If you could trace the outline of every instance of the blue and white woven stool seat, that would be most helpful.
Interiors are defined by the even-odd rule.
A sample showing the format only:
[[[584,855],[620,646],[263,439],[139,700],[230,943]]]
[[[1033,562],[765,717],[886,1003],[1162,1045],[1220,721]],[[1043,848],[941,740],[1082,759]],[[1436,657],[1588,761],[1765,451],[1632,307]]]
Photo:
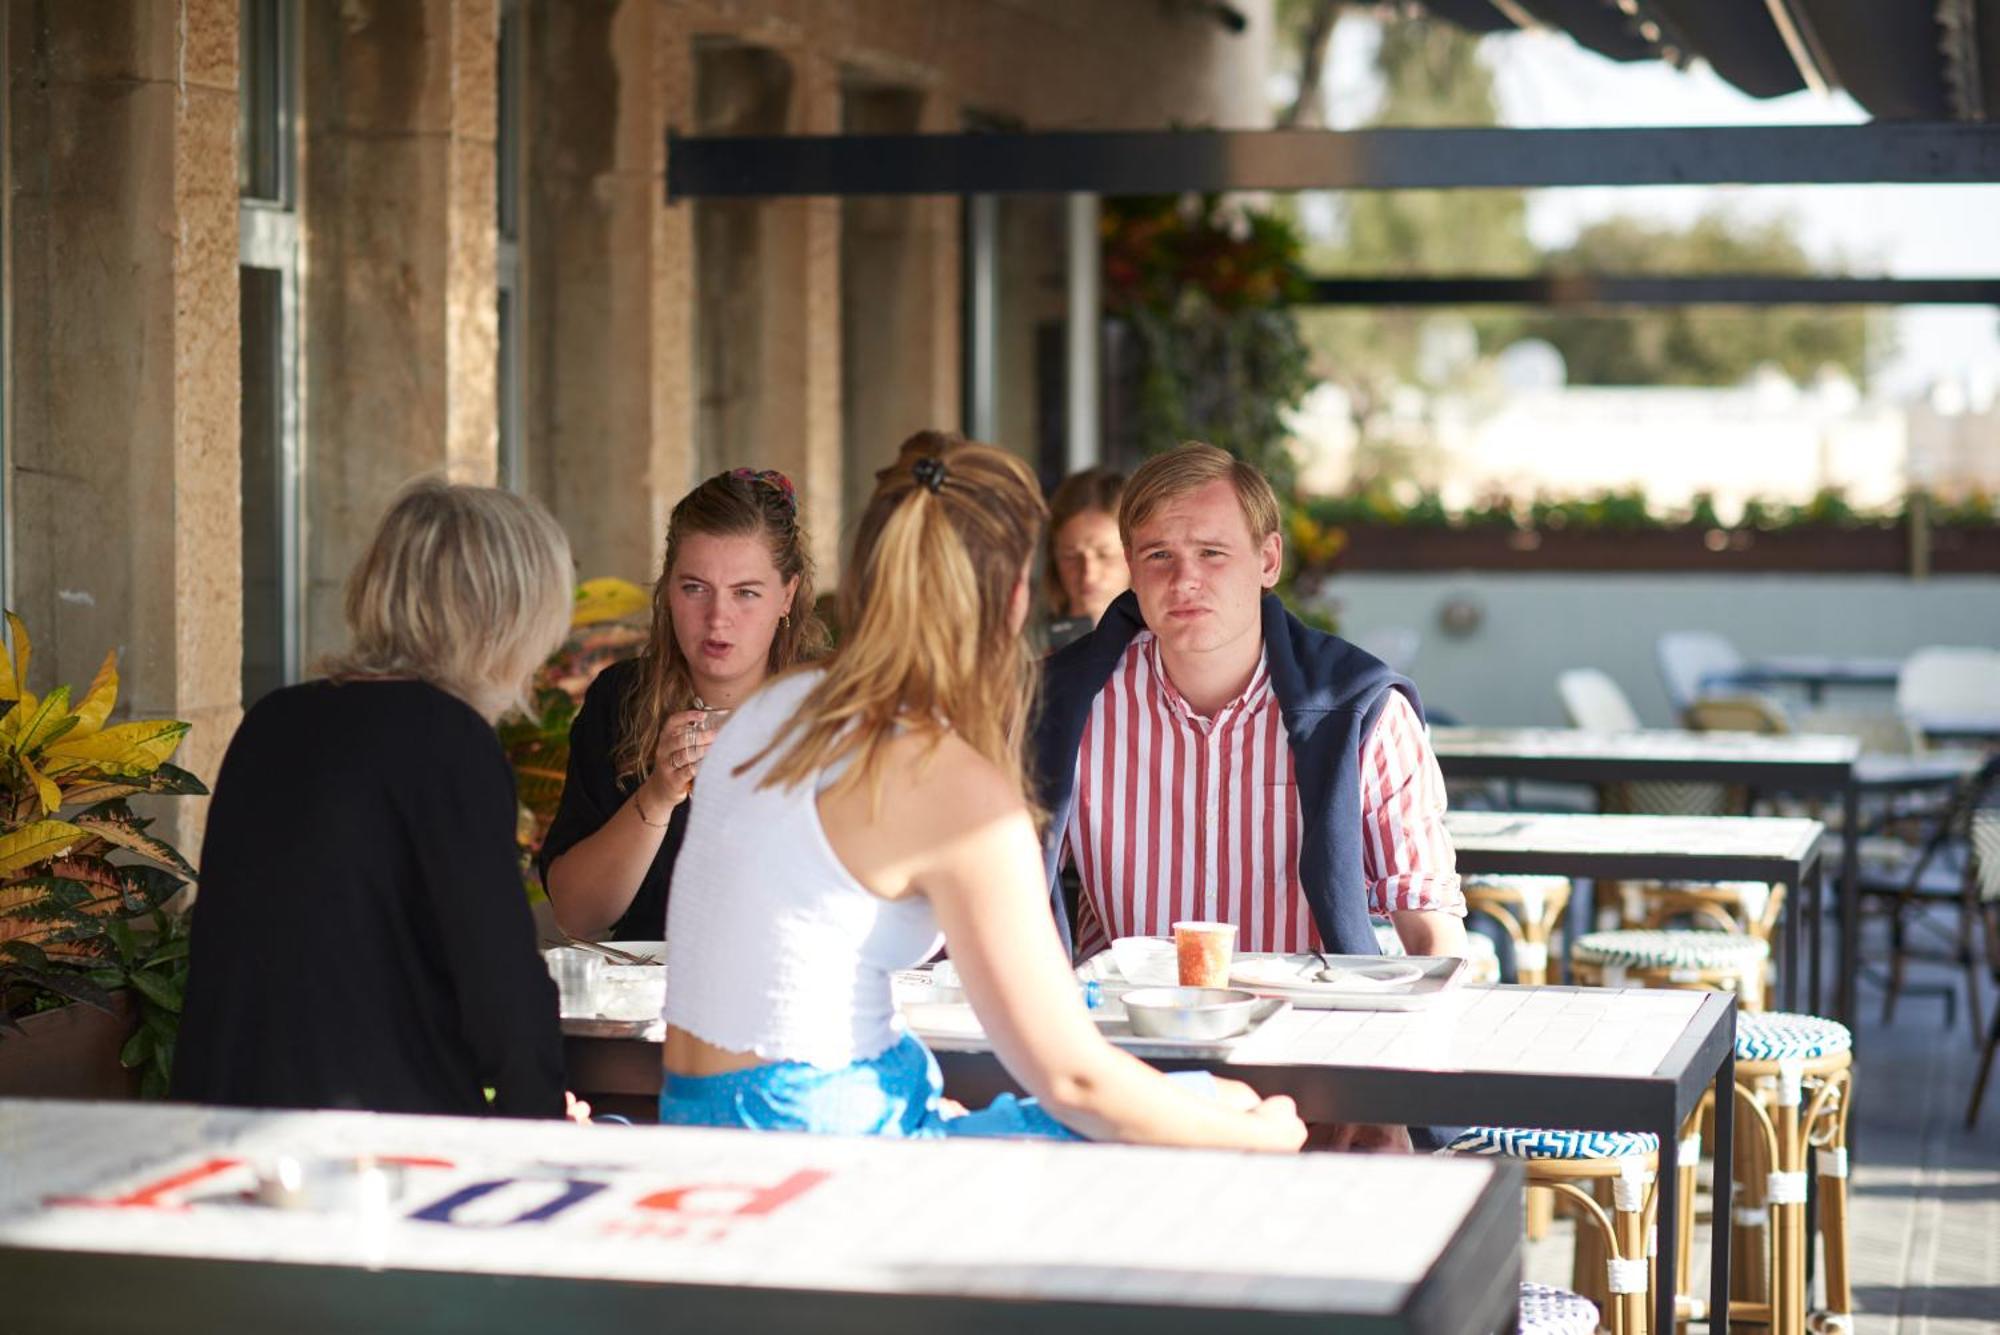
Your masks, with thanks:
[[[1446,1145],[1443,1152],[1530,1160],[1539,1159],[1581,1160],[1630,1158],[1656,1153],[1659,1139],[1651,1133],[1481,1127],[1466,1128]]]
[[[1769,958],[1769,944],[1755,937],[1717,931],[1643,930],[1620,930],[1589,933],[1577,938],[1572,957],[1581,962],[1629,968],[1706,970],[1753,969]]]
[[[1790,1060],[1816,1060],[1852,1050],[1852,1035],[1847,1027],[1834,1021],[1810,1015],[1776,1012],[1739,1014],[1735,1043],[1735,1055],[1738,1060],[1764,1062]]]
[[[1520,1286],[1518,1324],[1520,1335],[1595,1335],[1599,1328],[1599,1312],[1595,1304],[1572,1291],[1523,1281]]]

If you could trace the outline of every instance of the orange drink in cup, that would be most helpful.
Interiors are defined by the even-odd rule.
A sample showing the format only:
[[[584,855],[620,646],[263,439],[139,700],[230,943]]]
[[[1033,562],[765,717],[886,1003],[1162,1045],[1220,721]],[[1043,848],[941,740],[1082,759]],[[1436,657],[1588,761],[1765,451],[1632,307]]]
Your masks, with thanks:
[[[1228,986],[1228,978],[1237,932],[1234,924],[1190,921],[1173,923],[1180,985],[1185,987],[1224,988]]]

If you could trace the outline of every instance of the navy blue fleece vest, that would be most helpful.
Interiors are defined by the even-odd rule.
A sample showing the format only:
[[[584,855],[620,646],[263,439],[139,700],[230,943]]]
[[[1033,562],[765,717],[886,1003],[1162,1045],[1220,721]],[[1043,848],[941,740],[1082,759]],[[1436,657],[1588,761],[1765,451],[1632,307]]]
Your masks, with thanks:
[[[1321,939],[1331,953],[1379,954],[1369,920],[1361,856],[1359,755],[1391,690],[1402,690],[1422,715],[1415,687],[1369,654],[1338,638],[1306,627],[1272,594],[1262,599],[1262,627],[1268,670],[1291,750],[1302,822],[1299,869],[1305,897]],[[1072,809],[1078,751],[1092,705],[1133,638],[1144,626],[1135,595],[1128,592],[1112,603],[1095,631],[1053,655],[1046,666],[1042,706],[1034,737],[1034,777],[1050,820],[1044,851],[1052,909],[1066,946],[1073,950],[1077,906],[1064,894],[1059,877],[1063,835]]]

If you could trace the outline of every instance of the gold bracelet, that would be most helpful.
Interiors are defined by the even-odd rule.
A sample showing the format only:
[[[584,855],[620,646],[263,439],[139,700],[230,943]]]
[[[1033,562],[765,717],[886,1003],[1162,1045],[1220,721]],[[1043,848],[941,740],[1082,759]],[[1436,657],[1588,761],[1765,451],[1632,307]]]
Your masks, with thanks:
[[[635,790],[631,800],[636,814],[643,824],[650,828],[661,829],[669,828],[671,820],[671,814],[667,821],[655,822],[647,817],[639,791]]]

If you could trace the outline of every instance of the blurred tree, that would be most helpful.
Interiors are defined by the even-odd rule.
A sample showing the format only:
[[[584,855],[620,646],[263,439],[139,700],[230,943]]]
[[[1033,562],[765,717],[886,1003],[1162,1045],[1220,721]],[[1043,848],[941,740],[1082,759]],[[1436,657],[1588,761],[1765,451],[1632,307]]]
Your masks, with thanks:
[[[1425,416],[1440,391],[1478,398],[1495,389],[1491,357],[1521,337],[1545,338],[1564,355],[1571,384],[1731,385],[1765,362],[1803,380],[1830,362],[1861,383],[1886,346],[1885,329],[1858,310],[1815,308],[1665,308],[1596,314],[1491,308],[1312,308],[1302,312],[1301,324],[1319,378],[1341,386],[1356,430],[1354,483],[1358,488],[1407,481],[1438,487],[1445,464]],[[1807,274],[1815,271],[1788,217],[1759,222],[1714,212],[1683,228],[1622,216],[1591,225],[1565,250],[1540,253],[1527,236],[1525,192],[1511,190],[1349,192],[1341,198],[1339,239],[1310,248],[1307,267],[1318,276],[1519,275],[1553,268],[1608,273]],[[1279,0],[1279,25],[1308,76],[1324,68],[1325,19],[1373,24],[1380,38],[1373,61],[1382,99],[1368,126],[1492,126],[1501,123],[1493,76],[1479,53],[1479,37],[1442,21],[1378,6]],[[1280,114],[1314,124],[1321,95],[1301,78],[1298,99],[1310,102]],[[1470,330],[1471,356],[1437,355],[1467,343]]]
[[[1276,21],[1282,44],[1300,63],[1292,99],[1277,117],[1277,127],[1283,129],[1320,127],[1324,124],[1322,92],[1326,52],[1341,6],[1341,0],[1277,0]]]
[[[1861,308],[1679,307],[1628,313],[1544,312],[1525,319],[1521,333],[1549,341],[1564,355],[1570,383],[1601,385],[1725,385],[1738,383],[1761,364],[1775,364],[1795,380],[1806,380],[1830,363],[1863,385],[1886,340],[1871,337],[1869,314]],[[1715,210],[1682,228],[1619,215],[1585,227],[1572,245],[1549,256],[1548,268],[1576,272],[1801,275],[1818,271],[1798,240],[1796,224],[1789,216],[1751,221]]]
[[[1437,481],[1422,425],[1396,420],[1392,408],[1400,386],[1431,390],[1461,389],[1480,372],[1477,359],[1424,356],[1440,331],[1471,328],[1475,354],[1493,352],[1519,336],[1520,314],[1492,310],[1346,309],[1319,307],[1305,312],[1302,325],[1320,375],[1344,390],[1357,433],[1356,479],[1360,484],[1414,477],[1431,486]],[[1537,258],[1526,232],[1524,193],[1510,190],[1468,191],[1355,191],[1341,198],[1342,238],[1311,250],[1308,263],[1316,274],[1371,276],[1529,272]],[[1419,17],[1381,20],[1374,67],[1382,83],[1382,99],[1370,126],[1488,126],[1500,123],[1491,72],[1478,55],[1478,38],[1448,23]]]

